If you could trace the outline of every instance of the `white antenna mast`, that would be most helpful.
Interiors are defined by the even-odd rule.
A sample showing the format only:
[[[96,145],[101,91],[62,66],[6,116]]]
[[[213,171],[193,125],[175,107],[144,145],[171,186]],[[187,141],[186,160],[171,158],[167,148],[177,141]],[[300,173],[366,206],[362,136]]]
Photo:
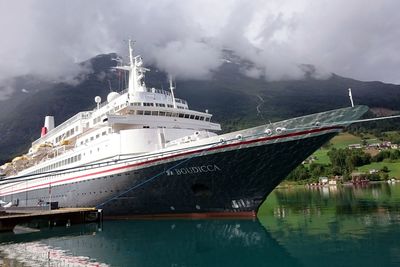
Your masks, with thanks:
[[[134,56],[133,45],[135,42],[131,40],[128,40],[129,50],[129,65],[117,66],[113,69],[120,69],[128,72],[128,97],[134,97],[136,92],[146,92],[146,87],[143,80],[146,72],[150,70],[144,67],[143,66],[143,61],[140,55]]]
[[[172,75],[169,75],[169,84],[171,92],[173,103],[173,107],[176,108],[177,108],[175,99],[174,92],[175,87],[173,86],[172,79]]]
[[[351,106],[354,107],[354,104],[352,95],[351,88],[348,89],[349,95],[349,97],[351,102]]]
[[[134,93],[137,89],[137,81],[136,83],[137,77],[137,72],[136,65],[134,61],[133,54],[133,50],[132,43],[135,43],[130,39],[128,40],[129,50],[129,73],[128,90],[131,95],[134,95]]]

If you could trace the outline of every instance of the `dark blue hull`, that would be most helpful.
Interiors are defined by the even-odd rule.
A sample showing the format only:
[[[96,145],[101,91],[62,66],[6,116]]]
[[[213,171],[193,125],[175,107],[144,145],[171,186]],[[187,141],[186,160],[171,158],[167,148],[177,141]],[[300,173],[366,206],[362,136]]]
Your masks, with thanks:
[[[60,207],[97,207],[104,210],[104,214],[109,216],[148,215],[219,214],[247,215],[255,214],[262,203],[273,189],[299,164],[321,146],[334,136],[336,132],[324,134],[296,140],[267,144],[220,152],[162,163],[133,171],[125,171],[120,173],[68,184],[58,185],[43,189],[38,189],[6,196],[4,201],[11,201],[20,207],[36,206],[41,202],[58,202]]]

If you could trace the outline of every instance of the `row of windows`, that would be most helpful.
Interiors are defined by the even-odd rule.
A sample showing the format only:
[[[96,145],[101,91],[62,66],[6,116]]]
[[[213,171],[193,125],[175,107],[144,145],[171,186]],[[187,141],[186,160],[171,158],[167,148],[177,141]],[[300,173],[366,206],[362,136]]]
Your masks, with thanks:
[[[133,115],[145,115],[158,116],[177,117],[191,119],[203,121],[210,121],[210,118],[208,117],[201,116],[197,115],[180,113],[167,112],[163,111],[153,111],[131,110],[127,113]]]
[[[104,120],[106,113],[104,113],[102,114],[97,117],[93,119],[93,125],[94,125],[102,121],[104,122]],[[122,104],[118,106],[116,106],[114,107],[114,111],[118,111],[118,110],[123,108],[123,107],[127,106],[127,102],[126,104]],[[139,101],[138,103],[134,102],[136,103],[132,103],[135,104],[139,104],[139,107],[140,105]]]
[[[157,107],[164,107],[173,108],[173,105],[169,104],[159,103],[143,102],[136,102],[129,104],[132,106],[139,106],[152,107],[156,106]],[[97,123],[101,122],[102,118],[104,114],[93,119],[93,124],[97,124]],[[115,111],[116,111],[120,108],[124,107],[126,105],[122,104],[118,107],[115,107]],[[187,107],[181,106],[178,105],[177,108],[180,109],[187,109]],[[185,103],[185,101],[177,99],[175,100],[179,103]]]
[[[81,160],[81,154],[68,158],[63,160],[52,164],[35,171],[34,174],[45,172],[70,164]]]
[[[73,135],[74,135],[75,132],[78,132],[78,126],[75,126],[75,128],[72,128],[62,134],[57,137],[56,136],[55,143],[57,143]]]
[[[173,105],[171,104],[158,103],[144,102],[143,103],[139,102],[135,102],[130,104],[132,105],[130,106],[139,106],[154,107],[152,106],[160,107],[164,107],[173,108]],[[185,101],[177,99],[176,98],[176,102],[184,104]],[[182,109],[187,109],[187,107],[181,106],[178,105],[177,108]]]
[[[183,100],[177,98],[176,97],[175,102],[179,103],[186,104],[186,102],[187,101]]]
[[[68,197],[67,196],[66,194],[57,195],[53,194],[52,196],[48,195],[42,196],[38,199],[37,197],[31,198],[26,198],[27,201],[37,201],[36,204],[40,206],[46,204],[44,203],[45,201],[43,200],[49,200],[50,198],[54,201],[58,198]],[[81,195],[94,194],[98,193],[102,195],[103,191],[99,191],[97,192],[86,192],[76,193],[77,196]],[[104,193],[108,193],[109,192],[113,193],[114,191],[115,190],[115,192],[119,193],[120,191],[119,189],[107,189],[109,190],[104,190]],[[92,182],[92,180],[83,180],[85,181],[81,181],[70,183],[73,184],[84,183],[88,182]],[[62,185],[56,185],[51,188],[54,188],[55,189],[60,187]],[[108,177],[103,177],[103,179],[108,179]],[[19,202],[19,199],[17,199],[17,202]],[[71,192],[69,189],[68,193]],[[128,175],[129,175],[129,173],[125,174]],[[95,178],[98,179],[102,179],[100,178]],[[110,178],[112,177],[111,175]]]
[[[171,94],[170,92],[163,90],[152,88],[149,90],[148,88],[148,92],[150,92],[162,94],[170,96]],[[179,103],[185,104],[188,103],[184,100],[176,98],[176,102]]]
[[[93,124],[95,124],[101,121],[102,117],[103,116],[100,116],[94,119],[93,120]]]
[[[159,89],[153,88],[147,88],[147,92],[158,93],[158,94],[171,95],[171,93],[167,91]]]
[[[103,131],[100,135],[100,133],[98,133],[95,135],[89,137],[83,141],[83,139],[80,143],[82,146],[85,143],[89,143],[87,142],[92,141],[99,138],[100,136],[104,136],[107,135],[107,131]],[[112,133],[110,132],[112,131],[110,127],[108,130],[108,133]]]

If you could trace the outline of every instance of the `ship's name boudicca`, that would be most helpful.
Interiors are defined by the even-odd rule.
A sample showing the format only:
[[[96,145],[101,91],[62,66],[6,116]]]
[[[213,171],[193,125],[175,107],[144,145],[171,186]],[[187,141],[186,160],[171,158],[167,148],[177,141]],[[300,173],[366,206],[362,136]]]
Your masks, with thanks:
[[[182,168],[173,169],[171,170],[167,170],[166,172],[168,176],[173,175],[183,175],[188,174],[203,173],[221,171],[221,169],[215,164],[209,164],[211,165],[194,166]]]

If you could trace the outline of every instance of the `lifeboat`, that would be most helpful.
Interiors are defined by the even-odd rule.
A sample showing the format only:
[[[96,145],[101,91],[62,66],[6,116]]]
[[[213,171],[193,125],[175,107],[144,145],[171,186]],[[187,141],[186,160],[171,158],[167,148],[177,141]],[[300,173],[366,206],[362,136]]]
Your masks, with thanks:
[[[1,175],[5,175],[7,176],[13,172],[14,171],[14,167],[12,163],[10,162],[8,162],[6,163],[0,167],[0,173]]]
[[[12,160],[12,164],[13,166],[16,170],[20,170],[24,168],[29,162],[29,157],[25,156],[27,155],[24,155],[16,157]]]
[[[46,155],[53,147],[54,146],[50,143],[42,143],[44,144],[37,145],[33,147],[30,149],[28,154],[34,158],[41,157],[39,156]]]
[[[65,139],[61,141],[60,144],[61,146],[70,145],[71,144],[70,140]]]

